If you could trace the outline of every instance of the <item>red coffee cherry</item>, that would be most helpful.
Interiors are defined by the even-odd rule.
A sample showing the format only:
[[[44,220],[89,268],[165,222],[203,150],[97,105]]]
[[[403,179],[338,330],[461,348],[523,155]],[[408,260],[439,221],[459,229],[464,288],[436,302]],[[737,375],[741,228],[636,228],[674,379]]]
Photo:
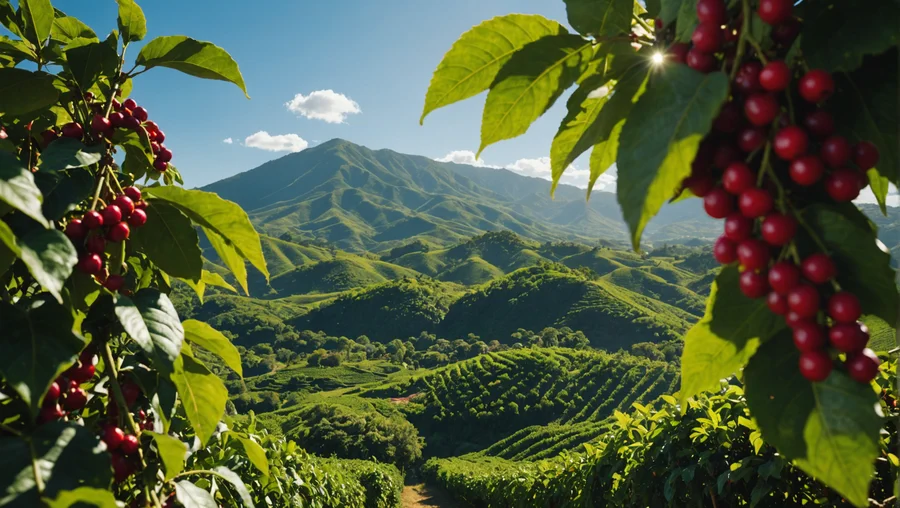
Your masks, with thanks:
[[[753,125],[760,126],[764,126],[770,124],[776,117],[780,111],[780,107],[777,100],[770,94],[757,93],[748,97],[744,104],[744,111],[747,118]]]
[[[865,171],[874,168],[877,164],[880,157],[879,151],[873,143],[867,141],[863,141],[856,144],[853,150],[853,161],[860,170]]]
[[[125,123],[126,116],[121,111],[117,111],[117,112],[110,114],[109,119],[112,126],[118,128],[124,127]]]
[[[672,60],[678,63],[685,64],[687,60],[687,56],[690,49],[689,45],[685,43],[673,43],[670,47],[668,52]]]
[[[113,202],[121,211],[123,217],[129,217],[135,208],[134,203],[128,196],[124,195],[119,195]]]
[[[65,234],[73,243],[77,243],[83,240],[87,234],[88,230],[87,228],[80,219],[73,219],[66,225]]]
[[[50,386],[47,393],[45,397],[45,402],[50,401],[55,401],[60,397],[61,393],[61,388],[59,384],[55,380]]]
[[[830,136],[834,133],[835,127],[834,120],[831,114],[823,110],[817,110],[807,115],[804,121],[804,127],[815,136],[819,138],[826,138]]]
[[[91,121],[91,125],[92,129],[96,132],[102,133],[107,131],[111,129],[112,127],[111,121],[108,118],[101,115],[95,115]]]
[[[106,244],[105,240],[102,236],[96,235],[87,239],[86,246],[86,250],[90,253],[92,253],[101,255],[105,252]]]
[[[713,254],[715,259],[721,264],[730,264],[737,260],[737,246],[735,242],[723,236],[717,239],[713,247]]]
[[[133,115],[138,121],[143,122],[147,121],[149,115],[146,109],[142,107],[137,107],[133,109]]]
[[[789,310],[785,315],[785,323],[789,326],[787,327],[793,328],[797,326],[801,323],[807,321],[807,319],[802,317],[795,312]]]
[[[77,139],[81,139],[84,134],[84,130],[81,124],[75,122],[70,123],[66,124],[62,127],[61,133],[62,137]]]
[[[763,67],[761,63],[756,61],[751,61],[742,65],[735,79],[734,84],[738,90],[746,94],[761,91],[761,86],[759,83],[759,75]]]
[[[719,144],[714,153],[713,162],[714,167],[724,170],[732,163],[740,160],[743,155],[733,143],[726,141]]]
[[[771,312],[777,315],[784,315],[789,311],[786,297],[773,291],[771,291],[767,296],[767,306]]]
[[[800,284],[789,292],[787,296],[789,309],[803,318],[809,319],[813,318],[817,315],[820,304],[820,297],[817,289],[811,285],[805,284]]]
[[[71,382],[78,383],[86,382],[93,378],[96,371],[95,365],[88,363],[86,364],[82,364],[70,370],[68,374]]]
[[[168,168],[168,163],[164,161],[157,159],[156,159],[153,164],[154,168],[158,171],[161,172],[165,172]]]
[[[80,271],[89,275],[96,275],[103,269],[103,260],[98,254],[89,254],[80,258],[77,266]]]
[[[712,54],[706,53],[694,48],[689,50],[686,56],[686,64],[693,69],[703,73],[708,73],[713,71],[716,66],[716,59]]]
[[[862,330],[860,324],[856,323],[837,323],[830,328],[829,333],[829,339],[832,345],[838,350],[845,353],[855,353],[863,350],[866,346],[869,340],[868,329]]]
[[[110,241],[118,243],[127,240],[130,234],[130,229],[128,224],[123,222],[119,222],[110,227],[107,237]]]
[[[738,244],[737,250],[738,258],[743,266],[749,271],[763,269],[767,267],[771,257],[769,246],[760,240],[751,238],[743,241]]]
[[[816,253],[809,256],[802,261],[801,268],[803,274],[806,279],[817,284],[824,284],[836,276],[836,266],[832,259],[827,255],[823,253]]]
[[[75,388],[67,391],[63,406],[70,411],[75,411],[83,409],[87,402],[87,396],[85,392],[82,388]]]
[[[706,22],[719,26],[725,23],[726,19],[726,8],[724,0],[698,0],[697,5],[697,12],[698,18],[701,23]]]
[[[111,204],[106,207],[102,212],[103,218],[103,223],[108,226],[112,226],[120,222],[121,222],[123,215],[121,210],[116,204]]]
[[[768,280],[769,284],[775,293],[786,296],[789,292],[798,286],[800,282],[800,270],[794,265],[787,261],[781,261],[774,264],[769,271],[768,276]]]
[[[764,220],[761,227],[762,238],[771,245],[776,246],[782,246],[791,242],[796,234],[797,222],[794,218],[788,215],[777,213],[770,213]]]
[[[146,212],[142,209],[135,209],[132,213],[128,220],[129,225],[136,227],[140,227],[147,223],[147,216]]]
[[[846,202],[851,201],[859,196],[860,188],[860,181],[858,177],[859,173],[855,171],[847,169],[836,169],[825,179],[826,191],[836,202]]]
[[[766,134],[764,129],[757,127],[750,127],[741,131],[738,136],[738,145],[743,152],[750,153],[764,146],[766,138]]]
[[[847,363],[848,374],[856,381],[865,384],[871,383],[877,375],[881,361],[871,349],[864,349],[863,351],[848,358]]]
[[[132,435],[126,435],[123,439],[121,446],[121,451],[126,455],[135,455],[139,447],[139,442],[136,436]]]
[[[692,41],[695,49],[708,53],[716,53],[721,47],[723,39],[723,34],[719,24],[707,22],[701,22],[695,29],[692,35]]]
[[[783,46],[788,46],[793,43],[796,38],[799,34],[801,29],[801,23],[795,18],[791,18],[773,27],[770,37],[777,43]]]
[[[772,92],[779,92],[785,90],[789,84],[791,76],[791,69],[782,61],[770,61],[761,71],[759,77],[760,85],[765,89]]]
[[[742,162],[732,162],[728,166],[723,174],[722,183],[725,190],[734,195],[738,195],[754,186],[756,182],[756,174],[748,165]]]
[[[695,175],[697,176],[692,176],[685,180],[683,185],[691,191],[695,196],[704,197],[715,188],[716,184],[715,180],[709,175]]]
[[[732,213],[725,219],[724,228],[725,237],[733,241],[738,242],[750,238],[753,233],[753,219],[748,218],[739,213]]]
[[[138,106],[135,100],[134,100],[130,98],[122,102],[122,107],[132,111],[134,111]]]
[[[828,378],[833,368],[833,363],[831,358],[825,351],[819,350],[817,351],[811,351],[802,353],[799,360],[799,369],[804,378],[812,382],[821,382]]]
[[[725,104],[720,111],[713,124],[713,128],[717,131],[725,133],[733,133],[740,127],[743,120],[742,108],[736,103],[732,101]]]
[[[753,270],[748,270],[741,273],[739,280],[739,285],[742,292],[749,298],[761,298],[767,295],[769,288],[766,280],[766,276],[762,273],[757,272]]]
[[[844,291],[835,294],[829,299],[828,306],[828,313],[833,320],[838,323],[854,323],[858,320],[862,313],[860,303],[858,299],[854,294]]]
[[[811,321],[807,321],[797,325],[793,329],[793,341],[798,350],[802,352],[807,352],[821,350],[826,344],[826,336],[822,327],[816,323]]]
[[[704,209],[710,217],[721,219],[726,217],[734,211],[734,198],[723,189],[719,187],[712,190],[704,197]]]
[[[800,95],[807,101],[813,103],[818,103],[824,101],[832,95],[835,89],[835,85],[831,74],[823,70],[815,69],[808,72],[801,78],[798,90]]]
[[[113,292],[119,291],[124,285],[125,281],[124,277],[120,275],[112,274],[105,280],[104,287]]]
[[[780,130],[776,135],[774,141],[774,152],[781,158],[785,160],[793,160],[806,153],[808,146],[808,136],[804,130],[796,126],[789,126]]]
[[[844,138],[840,136],[832,136],[825,140],[822,144],[820,152],[821,157],[830,167],[835,168],[843,167],[849,161],[851,154],[851,147],[848,141]]]
[[[790,19],[793,13],[793,4],[791,0],[761,0],[757,9],[757,13],[762,21],[771,25],[776,25],[784,22]]]
[[[119,448],[124,440],[125,434],[121,429],[114,425],[108,425],[103,431],[101,439],[103,440],[109,450],[115,450]]]
[[[142,197],[141,191],[137,187],[131,186],[124,189],[124,195],[128,196],[134,203],[141,201]]]
[[[825,171],[825,167],[820,158],[814,155],[807,155],[796,159],[791,162],[789,169],[789,177],[796,183],[803,186],[809,186],[814,184],[820,180]]]
[[[741,211],[746,217],[753,218],[764,216],[771,211],[774,205],[774,201],[771,195],[767,190],[758,188],[752,188],[743,192],[739,198],[739,206]]]

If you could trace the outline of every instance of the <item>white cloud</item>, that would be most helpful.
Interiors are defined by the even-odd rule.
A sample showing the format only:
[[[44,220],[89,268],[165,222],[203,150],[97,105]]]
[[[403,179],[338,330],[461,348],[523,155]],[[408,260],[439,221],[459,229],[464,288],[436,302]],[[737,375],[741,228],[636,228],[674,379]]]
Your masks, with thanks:
[[[283,151],[292,152],[298,152],[308,148],[308,142],[295,134],[271,135],[265,131],[260,131],[247,137],[244,141],[244,145],[250,147],[257,148],[268,151],[279,152]]]
[[[870,187],[867,187],[862,190],[859,197],[854,201],[858,203],[870,203],[874,204],[877,203],[875,196]],[[890,184],[886,202],[888,206],[900,206],[900,196],[896,187],[892,184]]]
[[[233,144],[233,138],[229,137],[223,140],[223,143],[228,144]]]
[[[348,115],[362,113],[359,104],[343,94],[337,93],[330,89],[326,90],[313,91],[308,95],[298,94],[290,101],[285,104],[289,111],[307,118],[322,120],[328,123],[343,123]]]
[[[449,153],[445,156],[434,160],[440,162],[453,162],[453,163],[470,165],[478,167],[491,167],[496,168],[499,166],[489,166],[480,158],[476,159],[476,156],[474,152],[467,150],[457,150]]]
[[[466,150],[457,150],[449,153],[443,157],[434,160],[441,162],[452,162],[490,169],[506,169],[525,176],[541,178],[547,180],[552,180],[550,157],[530,158],[524,158],[503,166],[489,164],[482,159],[476,159],[474,152]],[[576,186],[582,188],[587,188],[591,171],[572,165],[567,168],[560,179],[560,183]],[[599,177],[594,187],[595,191],[615,192],[617,175],[614,167]]]

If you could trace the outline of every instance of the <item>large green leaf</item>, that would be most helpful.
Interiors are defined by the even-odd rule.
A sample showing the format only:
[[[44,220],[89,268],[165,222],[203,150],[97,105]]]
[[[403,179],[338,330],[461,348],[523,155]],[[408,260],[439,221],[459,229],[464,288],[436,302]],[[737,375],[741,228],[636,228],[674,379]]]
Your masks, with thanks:
[[[828,249],[838,268],[837,280],[843,289],[854,293],[859,299],[866,314],[875,315],[889,323],[896,323],[898,318],[897,310],[900,300],[895,282],[896,273],[890,265],[891,258],[890,254],[877,238],[875,231],[863,213],[854,206],[839,207],[825,204],[816,204],[803,209],[801,214],[806,224],[810,226]],[[819,249],[812,242],[808,242],[810,249]]]
[[[33,174],[11,153],[0,151],[0,200],[17,209],[33,219],[46,226],[47,222],[42,213],[41,209],[42,195],[40,190],[35,184]]]
[[[254,508],[254,504],[247,487],[239,475],[226,467],[222,466],[216,466],[213,470],[218,476],[230,483],[238,494],[242,502],[244,507]]]
[[[233,252],[249,262],[268,278],[269,276],[258,233],[254,229],[245,211],[236,204],[222,199],[217,194],[195,190],[188,190],[173,186],[145,188],[148,197],[165,200],[178,208],[206,231],[218,235],[221,242],[229,246]],[[217,251],[224,261],[229,253],[224,254],[217,246]],[[246,269],[244,269],[243,286],[246,292]],[[233,265],[228,263],[229,269],[236,270]],[[215,248],[217,243],[210,238]]]
[[[758,423],[764,439],[777,447],[780,452],[809,474],[821,480],[858,506],[867,506],[869,483],[874,474],[874,463],[879,453],[879,433],[883,422],[877,395],[868,385],[855,382],[844,372],[836,370],[823,382],[811,383],[801,375],[797,366],[799,354],[793,344],[789,333],[784,333],[762,346],[753,357],[745,370],[745,392],[749,408]]]
[[[94,31],[87,25],[74,17],[65,16],[67,17],[59,17],[54,19],[53,25],[51,33],[51,37],[56,40],[67,43],[75,39],[94,39],[97,37]]]
[[[769,311],[764,299],[749,299],[739,289],[739,269],[732,265],[723,268],[712,285],[704,318],[687,332],[682,359],[682,375],[679,396],[683,404],[686,399],[701,392],[717,389],[721,380],[738,372],[754,354],[760,345],[785,327],[784,320]]]
[[[474,27],[459,38],[443,58],[435,71],[427,92],[423,112],[420,120],[421,124],[430,112],[453,103],[472,97],[488,89],[503,65],[510,59],[512,55],[527,44],[546,36],[563,34],[567,31],[558,23],[537,15],[512,14],[488,20]]]
[[[118,57],[115,48],[104,42],[93,42],[88,44],[78,46],[65,51],[66,58],[70,69],[75,80],[82,89],[89,90],[101,76],[114,75],[118,64]]]
[[[173,364],[179,356],[184,339],[184,330],[174,306],[166,295],[155,289],[146,288],[137,292],[133,297],[119,296],[115,306],[115,313],[125,330],[152,359],[156,368],[166,374],[173,372]]]
[[[240,286],[242,287],[245,293],[249,295],[247,269],[242,255],[230,244],[225,239],[214,233],[206,231],[206,235],[208,240],[220,257],[225,266],[230,270]]]
[[[39,165],[39,169],[45,171],[56,171],[84,167],[98,163],[103,156],[99,148],[93,147],[89,148],[80,141],[70,138],[59,138],[48,145],[46,149],[41,153],[41,161]]]
[[[15,35],[22,37],[22,31],[19,22],[17,13],[8,0],[0,0],[0,23]]]
[[[829,1],[823,0],[805,5],[804,20],[801,36],[801,46],[804,56],[810,67],[824,69],[831,72],[844,71],[851,71],[861,66],[864,56],[878,54],[890,48],[898,43],[897,21],[900,17],[900,3],[895,0],[888,0],[866,3],[864,8],[860,5],[851,2]]]
[[[583,74],[594,54],[593,42],[576,35],[560,34],[545,37],[525,45],[502,66],[490,88],[482,117],[481,144],[478,153],[491,144],[523,134],[534,121],[553,105],[557,98]]]
[[[94,177],[89,170],[81,168],[54,172],[39,171],[34,174],[35,183],[43,194],[44,198],[42,209],[43,215],[50,220],[60,220],[68,213],[76,209],[79,204],[92,196],[93,189],[95,182]]]
[[[74,490],[60,492],[58,496],[54,499],[43,498],[42,502],[46,503],[47,508],[119,508],[113,493],[108,490],[88,487],[81,487]]]
[[[683,65],[666,68],[665,74],[652,79],[646,91],[634,106],[623,128],[619,141],[617,161],[618,174],[617,185],[619,202],[632,234],[632,243],[635,249],[639,248],[641,235],[647,223],[671,197],[691,171],[691,165],[701,140],[710,130],[712,123],[728,94],[728,78],[722,73],[703,74]]]
[[[18,247],[14,233],[4,221],[0,220],[0,275],[3,275],[15,261],[20,251]]]
[[[34,229],[21,236],[18,240],[19,256],[28,268],[31,274],[44,290],[50,293],[61,303],[63,286],[72,273],[77,260],[77,251],[68,238],[60,231],[53,229],[48,230]]]
[[[21,115],[43,109],[54,104],[58,100],[59,92],[54,85],[54,75],[39,71],[33,72],[17,68],[0,68],[0,115]]]
[[[170,480],[183,471],[188,450],[186,444],[177,438],[164,434],[153,432],[144,432],[145,435],[149,435],[153,440],[163,467],[165,481]]]
[[[247,457],[254,466],[262,472],[264,476],[269,476],[269,466],[264,449],[246,433],[242,433],[231,431],[227,431],[226,435],[237,440],[243,448]]]
[[[200,282],[203,261],[197,232],[188,217],[168,202],[157,200],[151,200],[146,209],[148,219],[145,225],[132,231],[131,239],[134,249],[143,253],[162,270],[172,276]]]
[[[111,478],[108,454],[96,435],[83,426],[61,422],[52,422],[39,427],[28,438],[10,437],[0,438],[0,494],[0,506],[31,508],[41,505],[35,479],[39,477],[44,487],[43,495],[51,499],[57,497],[61,492],[83,487],[108,488]]]
[[[154,39],[142,48],[136,60],[136,64],[151,68],[160,66],[171,68],[196,77],[231,82],[238,86],[249,99],[244,81],[237,64],[226,51],[209,42],[198,41],[185,36],[162,36]]]
[[[49,299],[40,299],[29,303],[27,307],[0,303],[0,327],[3,331],[0,335],[0,350],[3,354],[0,358],[0,370],[4,379],[20,396],[35,416],[39,412],[42,399],[53,380],[64,370],[73,363],[86,343],[85,339],[73,331],[73,318],[65,308]]]
[[[207,285],[226,289],[237,294],[237,290],[231,285],[220,275],[203,269],[200,281],[196,282],[196,283],[189,279],[181,279],[186,283],[194,290],[202,304],[204,300],[205,291]]]
[[[679,5],[676,24],[676,41],[690,43],[693,32],[699,22],[696,7],[698,0],[682,0]]]
[[[630,33],[634,0],[565,0],[569,24],[583,35],[602,36],[612,36]]]
[[[660,10],[658,16],[667,27],[672,21],[675,21],[677,17],[683,0],[660,0]]]
[[[186,508],[218,508],[218,505],[210,493],[185,480],[176,483],[176,499]]]
[[[236,348],[229,339],[206,323],[195,320],[187,320],[182,323],[185,331],[185,338],[193,344],[198,345],[220,357],[225,363],[229,367],[242,377],[242,367],[240,354]]]
[[[134,0],[116,0],[118,4],[118,24],[119,30],[122,35],[123,40],[130,42],[141,41],[147,34],[146,21],[143,11]]]
[[[20,0],[20,18],[25,37],[37,48],[42,47],[48,38],[52,28],[55,12],[51,4],[50,0]]]
[[[202,445],[206,443],[215,431],[220,420],[224,414],[228,393],[222,381],[201,362],[189,355],[182,354],[176,359],[174,372],[172,378],[182,403],[185,413]]]

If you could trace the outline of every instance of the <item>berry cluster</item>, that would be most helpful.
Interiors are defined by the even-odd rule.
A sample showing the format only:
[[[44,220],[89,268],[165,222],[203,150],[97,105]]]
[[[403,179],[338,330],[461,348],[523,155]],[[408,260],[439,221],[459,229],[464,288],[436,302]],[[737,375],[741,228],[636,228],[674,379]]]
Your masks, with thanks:
[[[82,410],[87,403],[87,395],[81,384],[88,382],[95,376],[95,355],[92,349],[88,348],[81,353],[78,361],[55,380],[51,385],[44,399],[42,408],[38,418],[38,423],[45,423],[68,417],[72,413]]]
[[[801,353],[799,369],[809,381],[825,381],[833,368],[833,351],[847,354],[846,370],[857,382],[868,383],[876,376],[879,359],[866,345],[870,336],[866,327],[858,321],[863,310],[854,294],[841,290],[835,279],[838,269],[826,252],[812,252],[802,259],[794,240],[800,226],[789,200],[808,201],[822,198],[844,203],[855,199],[868,184],[866,171],[875,167],[879,157],[877,147],[866,141],[854,145],[835,133],[835,120],[822,106],[836,89],[832,76],[823,70],[809,70],[791,87],[799,72],[781,59],[799,32],[800,22],[793,17],[791,0],[761,0],[757,12],[762,20],[772,26],[772,49],[753,52],[744,58],[740,29],[744,21],[740,15],[730,17],[724,0],[699,0],[696,7],[700,23],[692,35],[692,45],[674,44],[670,50],[672,58],[704,73],[722,68],[732,74],[731,99],[722,108],[713,125],[713,132],[702,141],[689,176],[682,186],[703,199],[708,216],[724,220],[724,234],[714,243],[714,256],[721,264],[741,263],[740,289],[748,298],[766,298],[770,311],[783,316],[793,331],[794,343]]]
[[[64,233],[79,250],[80,255],[77,267],[82,272],[96,277],[98,281],[111,291],[118,291],[124,286],[125,280],[121,274],[110,274],[106,261],[107,242],[120,243],[126,241],[130,235],[131,227],[141,227],[147,222],[146,202],[142,201],[141,191],[134,186],[124,189],[122,194],[116,196],[99,212],[95,210],[88,211],[80,218],[69,220]]]

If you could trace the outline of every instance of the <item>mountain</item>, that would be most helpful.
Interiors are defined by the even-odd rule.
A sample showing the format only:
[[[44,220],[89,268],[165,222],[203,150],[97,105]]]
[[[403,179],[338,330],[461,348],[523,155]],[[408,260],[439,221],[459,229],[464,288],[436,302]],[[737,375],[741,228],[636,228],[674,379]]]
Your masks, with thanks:
[[[522,176],[507,170],[483,168],[435,161],[426,157],[402,154],[389,150],[372,150],[338,138],[312,148],[271,161],[256,168],[203,187],[243,206],[260,230],[275,238],[287,234],[295,239],[326,241],[348,251],[383,252],[417,239],[438,246],[450,246],[470,237],[490,231],[509,230],[529,239],[543,242],[567,240],[596,245],[600,239],[626,242],[627,234],[615,196],[609,193],[597,192],[586,202],[584,189],[561,184],[552,198],[547,180]],[[650,225],[645,236],[649,240],[671,241],[691,237],[713,238],[719,228],[692,204],[678,203],[668,207],[666,213]],[[474,265],[468,272],[477,272],[481,269]]]

